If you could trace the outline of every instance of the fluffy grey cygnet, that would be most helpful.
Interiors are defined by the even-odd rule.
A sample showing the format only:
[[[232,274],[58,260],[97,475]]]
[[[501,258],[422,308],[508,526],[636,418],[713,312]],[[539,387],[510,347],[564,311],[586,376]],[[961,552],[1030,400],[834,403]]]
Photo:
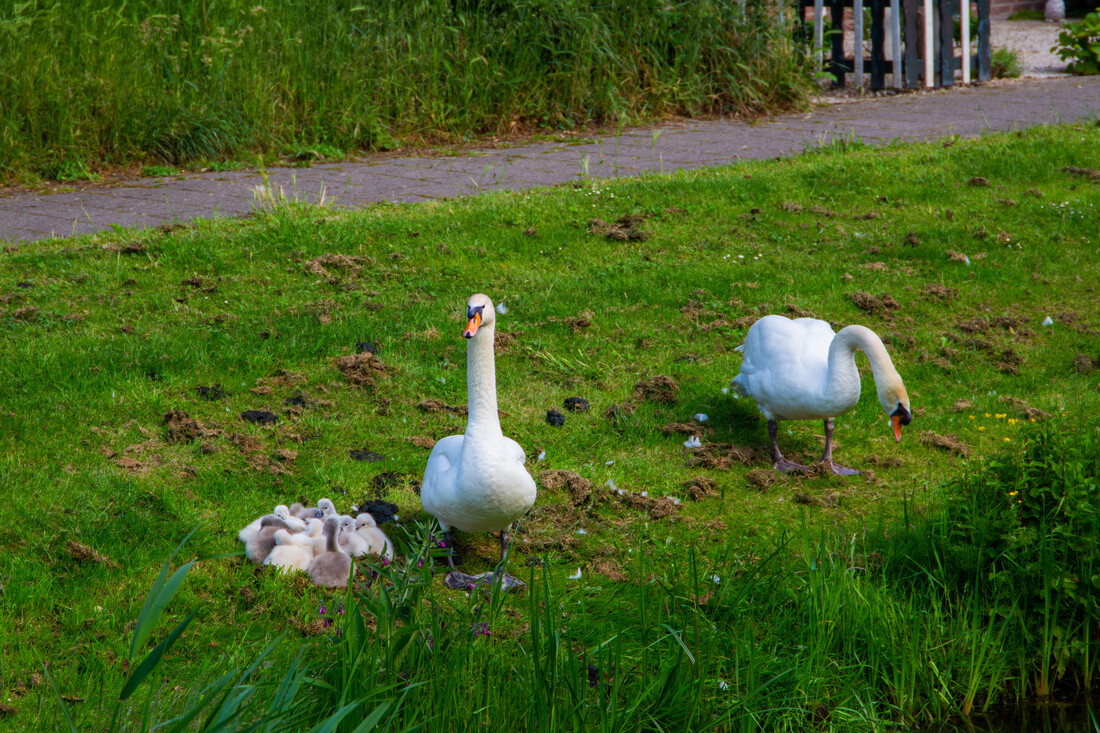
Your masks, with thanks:
[[[261,565],[275,546],[274,533],[281,529],[286,530],[290,529],[289,525],[283,520],[274,515],[269,515],[262,518],[259,532],[246,543],[246,556],[253,562]]]
[[[324,535],[326,539],[326,550],[315,557],[309,565],[308,572],[313,583],[326,587],[343,587],[347,585],[351,564],[351,558],[340,550],[337,538],[340,521],[338,517],[329,517],[324,524]]]

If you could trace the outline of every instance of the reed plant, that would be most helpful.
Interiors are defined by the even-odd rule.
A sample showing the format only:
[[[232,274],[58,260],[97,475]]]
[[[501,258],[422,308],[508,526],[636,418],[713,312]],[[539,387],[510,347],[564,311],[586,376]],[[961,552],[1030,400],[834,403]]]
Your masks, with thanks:
[[[0,7],[0,175],[11,177],[86,178],[105,167],[141,163],[179,166],[251,156],[305,160],[430,141],[465,141],[473,136],[656,119],[667,115],[775,109],[799,103],[806,95],[802,50],[791,42],[781,0],[747,4],[731,0],[713,3],[644,1],[601,3],[592,0],[479,2],[455,0],[387,0],[350,6],[293,2],[186,2],[170,8],[148,0],[120,4],[97,0],[37,0]]]

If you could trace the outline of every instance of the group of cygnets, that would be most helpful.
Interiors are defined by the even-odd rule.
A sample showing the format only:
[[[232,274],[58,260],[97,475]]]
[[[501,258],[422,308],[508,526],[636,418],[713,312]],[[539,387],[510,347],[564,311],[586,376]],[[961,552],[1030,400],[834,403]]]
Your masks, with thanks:
[[[273,512],[256,519],[238,533],[238,537],[245,545],[247,557],[254,563],[276,567],[282,572],[302,571],[307,573],[314,584],[327,587],[347,586],[353,556],[378,555],[388,562],[393,558],[392,544],[383,530],[379,528],[370,513],[359,513],[356,517],[338,514],[332,501],[324,497],[315,507],[306,507],[299,503],[276,506]]]

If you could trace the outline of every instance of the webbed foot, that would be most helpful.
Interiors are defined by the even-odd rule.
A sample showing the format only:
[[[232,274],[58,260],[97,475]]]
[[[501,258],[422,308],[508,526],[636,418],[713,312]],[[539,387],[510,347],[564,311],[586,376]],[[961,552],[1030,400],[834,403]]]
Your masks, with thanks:
[[[792,472],[808,472],[810,471],[809,467],[784,458],[780,458],[773,463],[773,468],[778,472],[786,474]]]

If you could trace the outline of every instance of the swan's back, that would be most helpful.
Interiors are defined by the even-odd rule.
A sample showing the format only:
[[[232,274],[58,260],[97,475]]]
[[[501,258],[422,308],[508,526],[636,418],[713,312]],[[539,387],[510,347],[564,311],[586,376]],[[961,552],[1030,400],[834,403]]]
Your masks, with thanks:
[[[741,393],[752,397],[769,420],[814,418],[821,416],[815,406],[820,404],[828,373],[829,348],[835,335],[828,322],[809,318],[790,319],[776,315],[768,315],[756,321],[748,332],[745,342],[739,349],[744,354],[740,372],[731,383]]]

